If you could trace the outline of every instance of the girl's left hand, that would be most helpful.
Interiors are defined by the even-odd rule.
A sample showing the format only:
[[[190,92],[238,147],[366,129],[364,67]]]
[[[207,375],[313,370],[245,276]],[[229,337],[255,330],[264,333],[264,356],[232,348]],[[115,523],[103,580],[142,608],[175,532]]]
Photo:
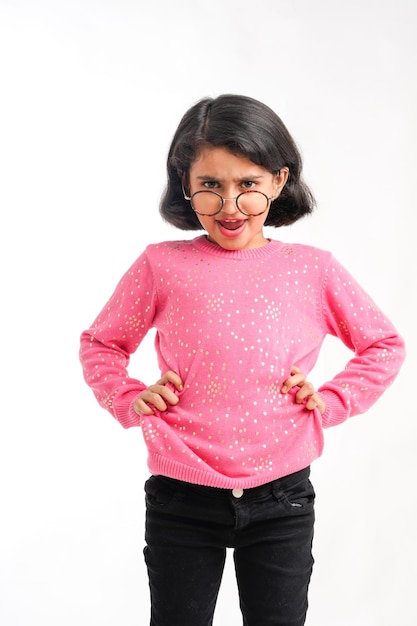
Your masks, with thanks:
[[[321,396],[316,392],[312,384],[306,380],[306,378],[299,368],[293,366],[290,377],[285,380],[281,388],[281,393],[288,393],[292,387],[299,387],[295,395],[295,401],[300,404],[305,403],[305,407],[309,410],[319,409],[320,413],[323,414],[326,407],[325,403]]]

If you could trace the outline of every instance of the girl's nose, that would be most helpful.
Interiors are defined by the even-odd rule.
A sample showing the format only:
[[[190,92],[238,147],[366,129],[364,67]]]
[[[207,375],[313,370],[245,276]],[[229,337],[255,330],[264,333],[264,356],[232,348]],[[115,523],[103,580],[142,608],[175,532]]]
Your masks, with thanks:
[[[236,199],[234,198],[223,198],[223,205],[222,212],[224,213],[233,214],[237,212],[238,210],[236,204]]]

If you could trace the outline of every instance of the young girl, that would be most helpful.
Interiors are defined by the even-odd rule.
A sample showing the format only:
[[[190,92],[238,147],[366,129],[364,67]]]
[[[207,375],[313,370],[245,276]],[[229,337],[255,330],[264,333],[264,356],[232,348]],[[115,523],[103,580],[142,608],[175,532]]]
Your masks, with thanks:
[[[311,551],[314,519],[314,491],[309,479],[309,465],[323,453],[323,430],[367,410],[393,381],[404,358],[404,345],[395,328],[352,277],[330,253],[305,245],[287,244],[264,237],[264,225],[287,226],[313,210],[313,197],[301,178],[301,158],[295,144],[279,117],[265,105],[246,96],[225,95],[201,100],[183,115],[168,155],[168,182],[160,207],[163,218],[183,230],[204,229],[207,234],[191,239],[149,245],[120,281],[107,304],[81,340],[81,358],[85,378],[99,401],[124,427],[141,426],[149,453],[148,464],[151,476],[146,483],[146,540],[145,555],[151,587],[151,626],[206,626],[211,625],[228,546],[233,548],[243,622],[246,626],[283,625],[299,626],[305,623],[308,587],[313,563]],[[307,379],[327,333],[339,337],[354,353],[346,368],[316,390]],[[161,379],[153,385],[128,376],[129,359],[151,327],[156,329],[155,347],[161,372]]]

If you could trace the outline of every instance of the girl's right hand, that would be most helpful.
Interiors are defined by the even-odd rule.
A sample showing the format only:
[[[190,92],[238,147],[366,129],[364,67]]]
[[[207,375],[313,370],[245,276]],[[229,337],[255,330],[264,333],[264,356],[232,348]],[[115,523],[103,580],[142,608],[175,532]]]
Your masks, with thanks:
[[[150,415],[154,414],[153,407],[159,411],[166,411],[169,405],[174,405],[179,402],[179,398],[167,384],[170,383],[179,392],[183,390],[183,384],[181,379],[177,373],[173,371],[167,371],[160,380],[143,391],[134,402],[133,407],[136,413],[140,415]]]

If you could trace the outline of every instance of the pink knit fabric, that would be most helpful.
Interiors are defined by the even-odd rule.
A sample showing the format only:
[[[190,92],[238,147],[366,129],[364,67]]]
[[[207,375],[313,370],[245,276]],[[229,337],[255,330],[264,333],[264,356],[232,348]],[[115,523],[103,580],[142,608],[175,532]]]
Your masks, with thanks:
[[[308,246],[271,241],[263,247],[247,250],[229,251],[211,243],[203,235],[191,241],[168,242],[150,245],[123,277],[112,296],[89,330],[82,333],[80,354],[85,378],[99,401],[124,427],[141,426],[149,453],[148,464],[151,472],[199,484],[224,488],[253,487],[304,468],[321,454],[323,447],[323,428],[337,424],[368,409],[394,379],[404,358],[404,345],[395,328],[345,269],[327,252]],[[127,374],[129,358],[151,327],[157,328],[156,349],[161,372],[176,370],[185,384],[178,403],[165,412],[149,416],[138,416],[133,409],[133,402],[142,390],[156,381],[141,382]],[[295,364],[307,375],[314,365],[326,334],[338,336],[354,353],[346,368],[318,389],[327,405],[323,416],[294,402],[295,391],[283,395],[279,389]],[[146,376],[146,363],[142,364],[141,377]]]

